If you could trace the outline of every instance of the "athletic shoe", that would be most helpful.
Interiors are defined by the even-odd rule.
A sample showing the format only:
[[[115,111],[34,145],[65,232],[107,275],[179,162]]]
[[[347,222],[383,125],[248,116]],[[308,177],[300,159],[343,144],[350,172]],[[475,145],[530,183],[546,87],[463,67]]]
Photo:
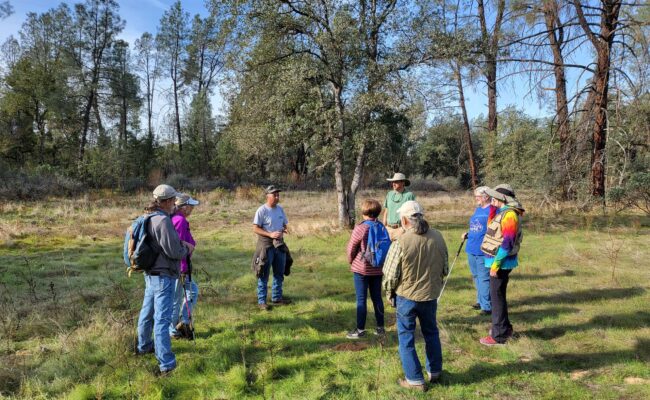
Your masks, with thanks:
[[[512,327],[508,328],[507,328],[506,332],[506,336],[507,338],[511,338],[513,335],[514,334],[513,329]],[[489,336],[492,336],[492,328],[490,328],[489,331]]]
[[[262,303],[258,304],[259,309],[264,311],[268,311],[269,310],[269,306],[265,303]]]
[[[432,373],[427,371],[428,381],[430,383],[436,383],[440,380],[441,374],[441,372]]]
[[[410,384],[406,379],[402,379],[400,378],[397,383],[403,388],[416,390],[418,391],[425,392],[426,388],[424,384],[414,385],[415,384]]]
[[[346,336],[349,339],[358,339],[366,336],[366,331],[364,330],[355,329],[355,330],[348,332]]]
[[[492,336],[488,336],[483,338],[482,338],[478,341],[482,344],[486,346],[498,346],[506,344],[504,343],[500,343],[493,339]]]
[[[280,298],[279,300],[275,300],[271,302],[271,304],[276,305],[286,305],[291,304],[291,300],[287,298]]]
[[[476,310],[480,310],[481,308],[480,304],[478,303],[476,303],[471,306],[471,307]]]
[[[380,336],[384,336],[385,334],[385,328],[383,327],[377,327],[375,330],[375,335]]]

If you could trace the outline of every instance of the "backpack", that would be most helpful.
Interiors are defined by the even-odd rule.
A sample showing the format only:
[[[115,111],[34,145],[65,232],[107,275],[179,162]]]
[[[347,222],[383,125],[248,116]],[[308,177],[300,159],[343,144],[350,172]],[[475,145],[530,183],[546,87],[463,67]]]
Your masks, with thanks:
[[[123,255],[129,277],[133,271],[138,272],[147,272],[151,270],[159,254],[157,250],[151,245],[148,230],[148,226],[150,218],[156,215],[165,215],[161,212],[156,212],[143,215],[135,219],[131,226],[127,230],[125,235]]]
[[[363,256],[368,263],[374,267],[378,268],[382,267],[391,244],[391,241],[387,230],[381,222],[377,221],[363,221],[364,224],[369,225],[368,238],[366,249]]]

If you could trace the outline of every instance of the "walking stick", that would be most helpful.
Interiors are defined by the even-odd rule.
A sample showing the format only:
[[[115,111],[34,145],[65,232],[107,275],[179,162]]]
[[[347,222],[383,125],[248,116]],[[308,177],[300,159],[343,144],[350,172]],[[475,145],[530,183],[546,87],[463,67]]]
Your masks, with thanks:
[[[185,301],[185,305],[187,309],[188,316],[189,322],[190,338],[193,342],[195,340],[194,333],[194,329],[191,310],[190,303],[190,299],[185,286],[185,280],[182,285],[184,294]],[[190,284],[191,289],[191,278],[192,266],[191,261],[189,256],[187,257],[188,271],[188,281]],[[182,312],[182,306],[181,308],[181,314]]]
[[[438,295],[437,302],[439,306],[440,300],[440,299],[448,281],[454,266],[458,258],[466,239],[466,237],[463,237],[463,239],[459,247],[451,266],[448,275],[447,275],[439,296]]]

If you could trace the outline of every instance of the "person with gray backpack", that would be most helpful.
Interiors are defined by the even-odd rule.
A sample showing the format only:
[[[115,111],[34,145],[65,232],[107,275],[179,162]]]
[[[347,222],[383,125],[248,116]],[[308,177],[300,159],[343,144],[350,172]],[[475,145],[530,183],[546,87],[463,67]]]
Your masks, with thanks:
[[[176,361],[175,356],[171,349],[171,340],[169,334],[169,327],[171,323],[175,283],[179,275],[180,261],[193,252],[194,246],[180,239],[170,219],[170,215],[175,209],[175,200],[178,193],[173,187],[164,184],[156,187],[153,193],[153,200],[145,209],[145,213],[154,215],[149,218],[146,227],[145,226],[150,248],[156,253],[153,264],[144,271],[145,288],[142,308],[139,315],[138,326],[138,342],[136,354],[141,355],[154,352],[159,364],[160,375],[166,375],[176,368]]]

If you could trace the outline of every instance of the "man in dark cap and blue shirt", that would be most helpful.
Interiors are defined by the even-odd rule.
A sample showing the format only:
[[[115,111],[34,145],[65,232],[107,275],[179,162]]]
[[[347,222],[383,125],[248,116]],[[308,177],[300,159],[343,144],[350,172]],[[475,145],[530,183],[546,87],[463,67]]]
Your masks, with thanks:
[[[265,189],[266,197],[266,202],[257,209],[253,222],[253,232],[258,235],[258,242],[253,259],[253,268],[258,279],[257,289],[258,307],[262,310],[268,310],[267,299],[268,283],[271,267],[273,272],[273,279],[271,299],[271,304],[276,305],[290,304],[290,300],[283,297],[283,283],[288,252],[283,236],[287,231],[288,220],[283,209],[279,204],[281,190],[272,184]]]

